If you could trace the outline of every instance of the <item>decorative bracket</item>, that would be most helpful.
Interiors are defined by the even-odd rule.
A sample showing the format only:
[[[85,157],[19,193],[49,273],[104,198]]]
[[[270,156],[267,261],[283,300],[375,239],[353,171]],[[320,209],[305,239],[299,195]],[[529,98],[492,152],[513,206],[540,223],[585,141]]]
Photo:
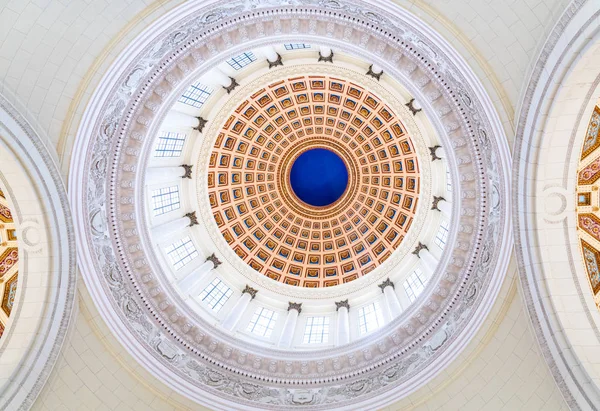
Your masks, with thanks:
[[[384,289],[389,286],[390,286],[395,289],[394,283],[388,278],[385,281],[378,285],[381,289],[383,293],[384,291]]]
[[[191,227],[199,224],[195,211],[184,214],[186,218],[187,216],[190,220],[190,224],[187,226]]]
[[[383,71],[379,72],[381,73],[376,73],[372,71],[373,64],[371,64],[366,74],[367,75],[372,77],[379,81],[382,75],[383,75]]]
[[[194,127],[194,129],[201,133],[207,123],[209,121],[201,117],[196,117],[199,122],[198,126]]]
[[[281,55],[278,52],[277,54],[277,59],[273,62],[267,59],[267,61],[269,65],[269,69],[279,66],[283,66],[283,63]]]
[[[214,253],[207,257],[205,261],[210,261],[213,263],[214,267],[215,268],[216,268],[223,263],[216,257],[215,253]]]
[[[193,165],[189,165],[183,164],[180,166],[183,167],[185,171],[184,176],[183,174],[182,178],[187,179],[191,179],[192,177],[192,169]]]
[[[321,51],[319,51],[319,55],[318,62],[324,61],[322,62],[328,62],[333,63],[333,58],[334,54],[332,50],[331,53],[329,56],[325,57],[321,54]]]
[[[337,302],[335,302],[336,307],[336,311],[337,311],[342,307],[346,307],[348,311],[350,308],[350,306],[348,302],[348,299],[345,300]]]
[[[242,294],[246,293],[250,294],[252,300],[253,299],[254,299],[258,291],[259,290],[254,289],[247,285],[246,285],[243,291],[242,290]]]
[[[432,147],[429,147],[430,153],[432,160],[433,161],[437,160],[441,160],[441,157],[437,156],[436,151],[437,149],[441,147],[442,146],[436,145]]]
[[[439,202],[442,201],[446,201],[444,197],[440,196],[434,196],[432,205],[431,210],[434,210],[441,211],[438,207]]]
[[[428,250],[428,247],[420,242],[419,242],[417,246],[413,252],[411,253],[413,254],[420,258],[419,254],[421,250]]]
[[[420,108],[418,109],[414,107],[415,98],[412,98],[409,102],[404,105],[407,106],[414,116],[414,115],[423,110]]]
[[[227,94],[230,94],[239,84],[233,77],[229,77],[231,81],[230,85],[226,87],[224,85],[223,87],[227,92]]]
[[[299,315],[301,313],[302,309],[301,310],[302,304],[303,303],[295,303],[289,302],[288,309],[288,311],[293,310],[291,309],[298,311]]]

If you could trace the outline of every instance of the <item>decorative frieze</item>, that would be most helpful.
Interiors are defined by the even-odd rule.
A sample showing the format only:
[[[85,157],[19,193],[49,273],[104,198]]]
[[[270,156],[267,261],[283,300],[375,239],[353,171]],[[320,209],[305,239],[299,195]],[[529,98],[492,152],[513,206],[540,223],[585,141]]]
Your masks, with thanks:
[[[212,42],[224,30],[237,30],[240,26],[261,25],[267,30],[267,25],[262,21],[267,17],[280,21],[281,32],[285,33],[289,28],[286,22],[292,16],[301,19],[308,19],[308,24],[298,24],[298,32],[305,33],[311,31],[317,33],[321,23],[326,25],[333,22],[336,29],[331,31],[332,36],[341,36],[347,26],[351,26],[356,32],[355,37],[373,43],[373,50],[381,50],[381,41],[403,55],[393,70],[399,70],[406,67],[420,70],[434,80],[428,83],[428,88],[433,84],[439,85],[442,96],[437,105],[450,104],[460,120],[459,127],[464,128],[463,139],[467,135],[471,143],[460,147],[447,155],[456,156],[465,155],[472,150],[469,156],[473,161],[463,165],[465,171],[477,170],[476,166],[485,171],[485,179],[478,174],[476,184],[480,189],[482,198],[487,198],[489,185],[493,183],[500,189],[497,195],[502,197],[506,194],[502,185],[497,183],[503,173],[491,160],[481,156],[474,148],[479,144],[479,138],[468,131],[467,122],[474,127],[487,127],[487,123],[480,121],[487,118],[487,113],[480,110],[478,104],[464,105],[462,112],[458,109],[451,97],[451,91],[460,89],[462,94],[468,94],[473,102],[478,96],[471,90],[469,82],[453,64],[445,59],[443,48],[435,47],[430,49],[441,50],[435,56],[425,49],[428,41],[420,32],[411,33],[412,28],[406,26],[401,18],[391,20],[383,17],[378,8],[370,5],[368,10],[362,9],[360,4],[355,4],[350,1],[342,1],[335,13],[330,13],[326,6],[320,3],[311,3],[315,8],[315,12],[310,14],[310,18],[292,7],[287,9],[269,8],[262,9],[259,14],[254,10],[250,11],[241,18],[239,13],[245,13],[246,3],[233,2],[223,6],[218,15],[210,14],[206,9],[194,19],[186,20],[188,26],[181,29],[182,37],[177,39],[182,48],[195,48],[200,41],[208,59],[215,56],[219,49]],[[401,387],[403,382],[412,377],[425,367],[433,354],[424,346],[430,338],[430,334],[420,333],[425,329],[436,329],[437,312],[423,311],[418,314],[418,319],[409,319],[398,326],[400,335],[418,334],[419,342],[408,347],[404,339],[395,346],[390,346],[376,338],[372,342],[372,358],[366,360],[365,355],[354,355],[356,363],[351,373],[342,374],[349,368],[347,357],[339,358],[327,357],[325,375],[331,368],[340,372],[335,375],[345,375],[339,380],[334,380],[329,377],[311,377],[306,386],[322,386],[326,383],[326,390],[340,393],[335,396],[340,405],[358,404],[366,393],[386,389],[392,384],[396,387]],[[297,404],[282,394],[283,390],[271,388],[280,384],[286,384],[301,372],[302,367],[312,370],[318,367],[313,353],[303,353],[302,358],[293,355],[281,370],[273,372],[268,383],[253,377],[259,373],[252,372],[255,358],[264,358],[264,351],[260,354],[249,349],[246,355],[249,360],[241,364],[237,360],[243,357],[239,350],[233,350],[229,359],[219,358],[230,371],[219,370],[203,361],[199,361],[186,347],[186,352],[190,353],[184,364],[168,363],[168,370],[179,375],[187,375],[187,380],[195,381],[198,391],[202,392],[204,381],[211,381],[211,387],[219,393],[229,399],[243,399],[247,401],[268,401],[269,407],[279,409],[283,406]],[[148,302],[148,307],[156,307],[155,299],[149,296],[145,285],[138,281],[140,273],[132,266],[132,256],[126,254],[128,239],[121,235],[121,226],[112,220],[123,214],[123,207],[118,198],[121,194],[118,187],[120,183],[118,176],[110,175],[110,182],[116,186],[104,192],[103,185],[93,181],[96,177],[90,173],[90,181],[81,184],[87,191],[86,196],[90,210],[86,210],[90,216],[101,207],[105,207],[109,222],[117,227],[114,241],[124,250],[123,256],[116,257],[114,248],[106,249],[100,264],[112,264],[116,267],[126,266],[131,272],[130,276],[135,286],[111,283],[106,289],[113,287],[121,287],[115,294],[107,297],[117,299],[129,294],[138,293],[134,298]],[[501,230],[497,230],[500,221],[494,216],[504,216],[503,201],[495,205],[484,208],[490,214],[483,215],[477,220],[480,225],[473,232],[482,237],[482,245],[479,251],[468,258],[477,258],[482,253],[490,253],[492,257],[487,265],[481,268],[480,278],[485,279],[470,305],[456,304],[457,315],[452,326],[448,328],[452,334],[460,332],[468,325],[471,310],[476,310],[481,302],[480,298],[492,275],[488,275],[493,268],[496,260],[494,256],[500,252],[497,247],[490,250],[488,244],[493,248]],[[181,341],[195,342],[194,351],[206,356],[216,355],[216,348],[239,344],[235,341],[221,337],[205,338],[205,333],[211,333],[212,325],[201,322],[189,332],[189,337],[182,338],[178,333],[177,328],[168,327],[169,315],[158,312],[152,313],[148,310],[137,317],[146,321],[146,316],[152,320],[147,323],[158,324],[164,321],[165,327],[157,326],[153,331],[152,338],[157,335],[170,341],[175,345],[179,345]],[[107,104],[94,106],[98,110],[107,110],[92,118],[98,118],[102,126],[109,124],[120,131],[110,134],[116,139],[120,139],[122,144],[106,144],[107,140],[96,140],[90,138],[90,152],[100,153],[107,147],[125,147],[125,153],[129,148],[128,121],[136,121],[137,113],[135,106],[143,103],[144,96],[151,95],[154,84],[150,82],[137,85],[151,93],[136,93],[126,96],[114,96],[110,97],[123,99],[134,108],[131,115],[125,119],[120,118],[123,109],[110,111],[114,106]],[[162,50],[151,56],[139,56],[140,59],[146,58],[148,70],[141,78],[152,78],[149,72],[162,63],[164,67],[172,67],[181,51],[172,54],[173,47],[166,44],[162,49],[158,43],[155,50]],[[411,45],[413,52],[383,33],[384,28],[390,32],[406,32],[402,39]],[[457,301],[462,301],[464,292],[456,284],[444,289],[448,298],[453,298]],[[495,137],[493,131],[486,129],[488,138],[485,143],[487,147],[479,147],[479,153],[498,149],[494,146]],[[135,321],[142,321],[123,316],[123,322],[134,335],[140,329],[144,329]],[[151,355],[160,355],[144,334],[136,334],[142,344],[146,345]],[[477,199],[466,199],[465,207],[475,210],[483,209],[477,207]],[[395,368],[408,370],[407,358],[414,353],[418,353],[411,364],[409,372],[397,372]],[[245,390],[236,390],[242,383],[255,388],[251,397]],[[476,219],[459,212],[458,220],[472,222]],[[367,381],[368,390],[364,390],[355,383],[361,379]],[[448,270],[455,270],[462,280],[465,272],[454,266],[449,266]],[[201,35],[208,26],[213,27],[216,21],[219,27],[211,30],[208,36]],[[373,23],[373,28],[365,33],[364,18]],[[268,286],[270,279],[265,277],[263,281],[257,281],[258,287]],[[104,281],[110,281],[104,274],[102,269],[96,275]],[[182,317],[186,316],[186,307],[177,307]],[[90,241],[100,241],[101,236],[90,236]],[[266,370],[266,360],[260,362],[259,368]],[[90,245],[90,250],[100,250],[105,248]],[[252,37],[257,31],[247,30],[248,37]],[[204,16],[217,16],[208,23]],[[473,241],[475,234],[466,237],[465,241]],[[443,87],[437,77],[441,77],[446,81]],[[112,169],[110,164],[106,170],[120,170],[120,166]],[[123,152],[114,155],[118,162]],[[203,207],[200,211],[202,218],[207,209]],[[139,142],[136,141],[138,152],[134,155],[139,156]],[[421,97],[422,90],[417,90],[417,97]],[[460,192],[461,186],[457,182],[456,190]],[[119,301],[115,301],[114,307],[120,307]],[[153,115],[148,109],[144,116]],[[376,82],[362,75],[365,80]],[[353,346],[351,344],[347,346],[350,352]],[[108,201],[109,196],[117,197]],[[249,295],[256,295],[257,290],[253,289],[254,293]],[[374,20],[370,20],[372,15],[376,16]],[[359,20],[354,24],[352,18]],[[438,71],[434,74],[432,66]],[[259,10],[264,6],[258,4]],[[308,395],[302,398],[313,398]],[[207,142],[208,146],[215,142]],[[442,124],[446,120],[440,119]],[[129,151],[133,155],[136,151]],[[186,320],[181,317],[180,322]],[[410,330],[410,334],[403,331]],[[400,354],[401,350],[406,354]],[[448,341],[452,340],[449,335]]]

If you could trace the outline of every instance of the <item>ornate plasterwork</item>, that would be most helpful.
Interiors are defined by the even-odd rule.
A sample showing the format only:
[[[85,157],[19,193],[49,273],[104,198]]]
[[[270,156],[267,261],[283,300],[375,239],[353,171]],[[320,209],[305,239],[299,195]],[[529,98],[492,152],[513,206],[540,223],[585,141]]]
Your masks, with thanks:
[[[595,371],[587,362],[585,353],[580,357],[578,336],[563,324],[575,321],[588,331],[590,338],[585,340],[585,351],[600,345],[600,334],[594,318],[595,308],[589,301],[586,279],[582,274],[583,265],[578,252],[577,216],[572,207],[578,200],[572,197],[576,190],[579,168],[575,167],[581,159],[581,149],[600,81],[597,77],[597,59],[585,59],[597,32],[597,20],[600,13],[598,3],[586,0],[573,0],[553,28],[532,70],[532,76],[526,87],[516,135],[513,167],[515,171],[513,188],[514,206],[515,247],[523,295],[537,340],[540,344],[543,356],[564,398],[571,409],[596,409],[600,401],[600,391],[591,376]],[[557,305],[552,290],[553,277],[560,277],[561,289],[569,290],[570,307],[563,309]],[[550,119],[563,115],[567,109],[570,113],[561,117],[560,131]],[[540,240],[552,238],[551,253]],[[552,169],[552,178],[545,180],[542,175]],[[561,298],[560,290],[556,297]]]
[[[16,295],[18,282],[18,271],[19,252],[17,247],[16,228],[14,218],[5,195],[3,192],[0,198],[0,291],[2,312],[0,314],[0,324],[7,324],[12,311]]]
[[[311,75],[294,77],[272,83],[256,91],[230,114],[216,137],[208,166],[208,193],[212,214],[224,238],[237,255],[254,269],[270,278],[290,285],[306,287],[329,287],[350,282],[372,271],[386,260],[401,243],[413,223],[420,189],[419,164],[412,141],[403,124],[381,98],[357,84],[336,77]],[[348,189],[336,202],[325,207],[312,207],[297,198],[290,185],[289,174],[295,159],[305,151],[321,147],[333,151],[345,162],[349,177]]]
[[[0,221],[1,221],[5,223],[12,223],[13,219],[12,214],[9,208],[4,204],[0,204]]]
[[[18,261],[18,251],[16,247],[8,247],[3,250],[0,256],[0,278],[4,276]]]
[[[598,139],[600,116],[600,106],[595,106],[588,124],[581,151],[581,162],[577,178],[576,208],[577,212],[578,230],[584,267],[586,271],[591,291],[594,297],[596,306],[600,308],[600,280],[598,268],[598,259],[600,247],[600,195],[598,189],[597,181],[600,177],[600,143]]]
[[[592,113],[584,141],[582,150],[581,159],[583,160],[600,146],[600,141],[599,137],[600,129],[600,107],[596,106],[593,113]]]
[[[279,410],[283,406],[318,409],[349,405],[368,408],[406,394],[406,380],[422,384],[430,375],[431,367],[444,356],[454,356],[468,338],[456,339],[483,319],[477,314],[488,310],[502,280],[507,259],[507,180],[503,169],[508,157],[500,126],[478,82],[462,75],[469,70],[462,60],[455,61],[445,54],[451,50],[412,18],[394,7],[384,12],[372,4],[349,2],[308,2],[287,4],[229,2],[225,6],[187,11],[184,18],[168,26],[168,31],[138,53],[133,66],[119,66],[121,75],[103,86],[105,90],[96,97],[82,126],[80,153],[75,153],[72,171],[74,184],[81,184],[87,195],[71,197],[77,207],[80,238],[88,247],[81,266],[101,312],[112,317],[108,322],[121,338],[136,342],[127,345],[136,355],[153,359],[144,363],[190,397],[217,408],[256,407]],[[160,274],[141,245],[139,232],[146,230],[144,221],[136,221],[143,195],[136,184],[144,177],[131,171],[153,137],[149,131],[172,100],[171,94],[224,56],[219,51],[281,41],[288,36],[309,35],[318,42],[351,50],[377,62],[389,75],[399,78],[424,103],[424,111],[435,118],[454,168],[454,184],[459,193],[454,239],[431,290],[400,318],[366,340],[332,350],[299,353],[261,348],[237,341],[196,317],[163,287]]]
[[[11,321],[5,329],[0,342],[0,355],[3,359],[2,374],[5,382],[0,388],[0,409],[30,409],[48,378],[61,349],[72,313],[76,284],[76,267],[74,233],[68,201],[61,177],[51,154],[32,126],[4,96],[0,94],[0,132],[4,149],[11,152],[5,158],[14,165],[9,178],[0,170],[0,183],[3,188],[2,199],[10,199],[10,207],[18,232],[11,229],[6,230],[8,242],[18,242],[20,268],[17,286],[11,311]],[[27,288],[30,282],[34,283],[35,287]],[[25,321],[19,321],[25,315]]]
[[[7,316],[10,316],[13,307],[16,294],[17,285],[18,277],[18,273],[16,273],[4,284],[4,291],[1,305],[3,310]]]
[[[594,293],[597,294],[600,290],[600,252],[583,240],[581,240],[581,244],[583,256],[584,263],[590,280],[590,284]]]

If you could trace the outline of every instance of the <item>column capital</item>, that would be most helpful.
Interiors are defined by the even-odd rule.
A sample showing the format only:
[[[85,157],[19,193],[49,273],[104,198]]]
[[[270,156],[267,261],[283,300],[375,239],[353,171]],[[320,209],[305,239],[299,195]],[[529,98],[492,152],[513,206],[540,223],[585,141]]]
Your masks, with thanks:
[[[345,300],[337,302],[335,302],[336,307],[336,311],[337,311],[342,307],[343,307],[347,308],[349,311],[350,307],[350,306],[348,302],[348,299]]]
[[[411,253],[413,254],[420,258],[420,254],[419,256],[420,251],[424,250],[428,250],[428,247],[420,242],[419,242],[417,246],[413,252]]]
[[[441,160],[441,156],[440,158],[436,153],[436,150],[442,146],[436,145],[432,147],[429,147],[430,153],[432,160],[433,161],[437,160]]]
[[[372,77],[379,81],[381,77],[383,74],[383,69],[381,72],[377,73],[376,73],[372,70],[373,68],[373,64],[371,64],[366,74],[367,75]]]
[[[184,216],[189,218],[190,220],[190,224],[187,226],[191,227],[199,224],[195,211],[189,213],[186,213]]]
[[[389,286],[390,286],[395,289],[394,283],[388,278],[385,281],[378,285],[378,287],[380,287],[382,292],[384,292],[384,289]]]
[[[442,196],[434,196],[433,199],[431,210],[434,210],[441,211],[438,207],[439,202],[442,201],[446,201],[444,197]]]
[[[330,56],[323,56],[320,50],[319,51],[319,55],[318,62],[328,62],[333,63],[333,60],[334,54],[332,50],[331,51],[329,55]]]
[[[301,313],[302,309],[301,310],[302,304],[303,303],[299,303],[289,302],[288,305],[288,311],[293,310],[291,309],[298,311],[299,315]]]
[[[183,167],[185,171],[184,175],[180,178],[187,179],[191,179],[192,177],[192,171],[193,165],[189,165],[183,164],[180,166]]]
[[[227,92],[227,94],[230,94],[239,84],[236,80],[236,79],[230,76],[229,75],[229,80],[230,78],[231,82],[229,86],[223,86],[223,87]]]
[[[412,98],[409,102],[405,104],[414,116],[419,112],[422,111],[422,108],[416,108],[415,105],[415,98]]]
[[[269,65],[269,69],[279,66],[283,66],[283,63],[281,55],[279,53],[275,53],[277,54],[277,59],[274,61],[273,62],[268,59],[267,60],[267,61]]]
[[[254,289],[251,287],[247,285],[246,285],[243,291],[242,290],[242,294],[246,293],[250,294],[252,300],[253,299],[254,299],[258,291],[259,290]]]
[[[216,257],[215,253],[212,253],[211,255],[207,257],[205,261],[210,261],[213,263],[214,267],[215,268],[216,268],[223,263]]]
[[[201,117],[196,117],[197,121],[198,119],[198,125],[193,128],[199,132],[203,132],[202,131],[207,123],[209,121]]]

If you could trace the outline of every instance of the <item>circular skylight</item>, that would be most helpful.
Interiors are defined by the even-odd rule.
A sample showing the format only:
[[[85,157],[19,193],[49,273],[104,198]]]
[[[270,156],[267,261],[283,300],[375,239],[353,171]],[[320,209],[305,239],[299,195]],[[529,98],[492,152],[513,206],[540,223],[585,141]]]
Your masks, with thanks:
[[[302,201],[312,206],[319,207],[329,206],[340,198],[346,189],[348,184],[348,172],[343,160],[336,154],[333,151],[321,148],[310,149],[299,155],[293,164],[290,173],[290,184],[295,195]]]

